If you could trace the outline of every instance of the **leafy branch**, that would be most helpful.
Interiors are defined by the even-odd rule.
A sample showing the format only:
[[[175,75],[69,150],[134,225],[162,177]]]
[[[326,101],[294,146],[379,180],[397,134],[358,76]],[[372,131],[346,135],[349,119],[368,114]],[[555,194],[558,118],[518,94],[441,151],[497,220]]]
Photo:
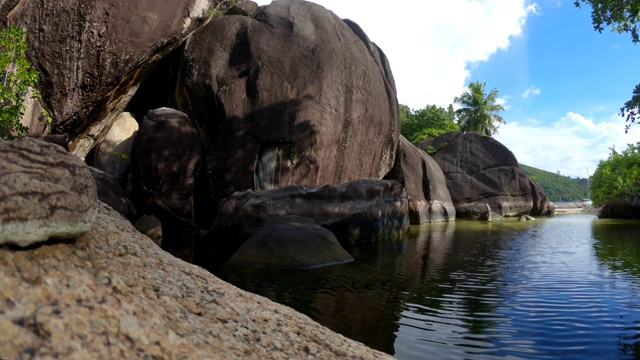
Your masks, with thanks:
[[[38,73],[32,69],[31,63],[26,58],[26,32],[20,28],[15,26],[11,26],[0,31],[0,65],[2,80],[2,85],[0,89],[0,138],[9,140],[26,135],[28,128],[24,126],[20,123],[20,119],[24,113],[24,101],[31,88],[31,98],[39,98],[39,94],[35,88],[38,78]]]

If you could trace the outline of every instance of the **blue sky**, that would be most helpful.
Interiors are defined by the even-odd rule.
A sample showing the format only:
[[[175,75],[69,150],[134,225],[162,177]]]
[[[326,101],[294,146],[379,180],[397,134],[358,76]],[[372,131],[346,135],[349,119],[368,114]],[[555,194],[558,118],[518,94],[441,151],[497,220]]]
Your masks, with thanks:
[[[344,18],[349,18],[357,22],[388,56],[397,84],[399,102],[417,110],[431,104],[446,106],[472,81],[485,81],[488,89],[497,87],[506,110],[502,115],[507,122],[495,137],[512,151],[521,163],[572,177],[586,177],[588,169],[592,174],[600,159],[606,158],[611,145],[622,151],[628,143],[640,142],[640,126],[635,126],[628,134],[624,133],[624,120],[617,115],[621,106],[631,97],[632,90],[640,81],[640,46],[632,43],[629,35],[612,33],[608,28],[600,34],[592,28],[589,6],[577,9],[571,0],[406,0],[394,7],[388,1],[366,0],[317,0],[316,2]],[[259,0],[263,6],[271,1]]]

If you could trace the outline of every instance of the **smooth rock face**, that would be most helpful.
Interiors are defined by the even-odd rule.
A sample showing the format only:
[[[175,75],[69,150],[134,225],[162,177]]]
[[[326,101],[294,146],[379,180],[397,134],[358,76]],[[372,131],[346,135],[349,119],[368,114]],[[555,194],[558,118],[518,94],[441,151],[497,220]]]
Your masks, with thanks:
[[[238,289],[199,267],[186,263],[164,252],[108,207],[100,206],[99,214],[91,231],[74,242],[48,244],[36,248],[14,251],[6,247],[0,248],[0,359],[34,358],[89,359],[285,359],[333,359],[337,358],[392,359],[388,355],[375,351],[331,331],[292,309]]]
[[[530,180],[531,191],[533,203],[533,208],[529,215],[542,216],[549,216],[554,214],[556,207],[554,203],[549,200],[544,192],[544,190],[539,184],[532,180]]]
[[[132,147],[133,175],[133,188],[131,197],[136,204],[142,207],[141,212],[155,215],[164,221],[166,217],[179,222],[192,223],[194,207],[195,171],[201,157],[201,148],[197,132],[186,115],[176,110],[167,108],[161,108],[147,112],[147,116],[142,120],[138,133],[134,139]]]
[[[199,130],[207,157],[204,163],[209,182],[207,191],[214,205],[235,191],[275,189],[291,185],[306,185],[319,186],[369,178],[381,179],[392,167],[399,134],[399,118],[394,83],[384,55],[374,44],[356,34],[347,24],[325,8],[308,1],[286,0],[273,2],[247,17],[238,11],[215,20],[197,31],[187,42],[178,84],[177,101],[180,109],[189,114]]]
[[[145,70],[178,46],[196,28],[202,24],[207,11],[214,4],[214,0],[170,0],[166,1],[148,0],[124,1],[88,0],[46,1],[25,0],[18,2],[2,2],[0,12],[8,15],[8,23],[17,25],[28,30],[28,56],[41,75],[39,89],[54,120],[54,133],[70,133],[71,148],[77,155],[85,157],[96,139],[100,139],[113,120],[115,115],[121,112],[135,92]]]
[[[13,244],[24,247],[53,238],[64,239],[78,237],[90,230],[97,213],[97,195],[95,183],[87,166],[78,158],[57,145],[30,138],[25,138],[10,142],[0,142],[0,207],[0,244]]]
[[[131,114],[126,112],[119,115],[102,140],[96,148],[94,159],[93,166],[108,174],[117,181],[120,182],[120,178],[130,171],[131,161],[131,149],[134,135],[139,128],[138,124]]]
[[[537,215],[536,209],[550,209],[550,204],[541,188],[533,187],[529,178],[519,165],[513,153],[493,138],[474,133],[463,134],[459,132],[451,132],[418,144],[420,148],[425,149],[430,145],[436,152],[432,157],[440,166],[445,176],[447,183],[456,211],[457,216],[463,218],[478,218],[486,209],[486,203],[495,212],[503,216],[517,216],[530,214]],[[534,208],[534,197],[537,201]]]
[[[409,209],[409,217],[412,224],[421,224],[429,222],[454,221],[456,214],[446,182],[444,175],[438,164],[424,151],[416,147],[401,135],[396,155],[396,159],[394,167],[384,179],[396,180],[404,186],[407,193]]]
[[[268,226],[258,231],[240,246],[228,262],[232,264],[260,267],[305,269],[337,264],[353,261],[352,257],[340,244],[332,232],[317,225],[310,219],[311,224],[292,222],[279,223]]]
[[[221,203],[220,210],[212,228],[212,238],[204,245],[214,258],[224,259],[230,257],[244,241],[279,217],[292,215],[310,218],[317,224],[332,231],[340,242],[359,242],[400,237],[409,229],[407,197],[403,187],[398,182],[386,180],[362,179],[357,181],[332,186],[316,187],[300,185],[273,190],[256,192],[250,191],[235,194]]]

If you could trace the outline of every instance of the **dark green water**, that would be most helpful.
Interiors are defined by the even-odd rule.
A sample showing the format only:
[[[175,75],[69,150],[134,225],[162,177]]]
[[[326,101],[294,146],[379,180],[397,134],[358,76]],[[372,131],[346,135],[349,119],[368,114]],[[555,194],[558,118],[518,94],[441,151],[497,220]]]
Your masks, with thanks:
[[[412,228],[412,234],[403,241],[391,241],[357,245],[347,249],[357,260],[352,263],[319,269],[300,271],[257,270],[227,267],[215,272],[218,276],[244,289],[270,298],[308,315],[322,324],[344,335],[402,359],[471,359],[504,358],[560,359],[640,359],[640,222],[599,220],[589,215],[562,215],[529,223],[512,222],[492,223],[463,221]]]

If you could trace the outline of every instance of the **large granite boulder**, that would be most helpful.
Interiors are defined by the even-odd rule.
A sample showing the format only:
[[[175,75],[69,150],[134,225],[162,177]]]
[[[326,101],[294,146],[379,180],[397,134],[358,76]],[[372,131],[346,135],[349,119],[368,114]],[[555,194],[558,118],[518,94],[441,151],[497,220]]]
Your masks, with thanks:
[[[401,135],[397,151],[394,167],[385,179],[396,180],[405,187],[407,193],[409,210],[409,217],[412,224],[421,224],[429,222],[454,221],[456,214],[446,182],[444,174],[437,163],[424,151],[416,147]]]
[[[213,225],[210,239],[203,244],[204,250],[197,253],[206,253],[204,259],[227,260],[243,242],[260,230],[276,221],[283,216],[299,216],[313,219],[315,223],[332,231],[340,242],[346,243],[370,241],[380,239],[397,238],[403,236],[409,227],[408,208],[406,194],[403,188],[399,183],[389,180],[363,179],[333,186],[315,187],[305,185],[291,186],[273,190],[237,192],[221,203],[218,215]]]
[[[332,232],[316,224],[312,219],[287,216],[283,219],[261,229],[244,242],[229,260],[229,264],[259,267],[301,269],[313,268],[349,262],[355,260],[340,244]],[[304,219],[308,221],[300,221]]]
[[[26,0],[22,1],[3,1],[0,5],[0,13],[8,17],[2,21],[27,29],[28,56],[41,75],[39,89],[46,107],[53,118],[53,132],[58,133],[70,133],[71,149],[80,156],[85,156],[96,141],[102,137],[115,117],[123,110],[150,68],[166,55],[180,46],[184,39],[205,21],[216,1],[212,0],[175,0],[167,1],[145,0],[128,1],[86,0],[51,1]]]
[[[229,359],[308,358],[331,359],[337,358],[392,359],[388,355],[375,351],[331,331],[302,314],[264,298],[238,289],[199,267],[184,262],[159,249],[150,239],[136,231],[129,223],[108,207],[100,206],[97,218],[90,232],[73,242],[59,242],[18,251],[0,245],[0,359],[36,358],[87,359]]]
[[[0,206],[0,244],[11,244],[24,247],[51,239],[66,239],[78,237],[90,230],[97,214],[97,195],[95,183],[87,166],[77,157],[67,152],[60,146],[40,140],[28,138],[8,142],[0,141]]]
[[[207,193],[216,208],[219,201],[236,191],[273,189],[293,185],[321,186],[368,178],[381,179],[392,167],[399,134],[399,118],[394,81],[383,53],[360,32],[323,7],[307,1],[287,0],[274,2],[254,12],[236,11],[213,21],[197,31],[186,43],[177,90],[177,106],[189,115],[198,128],[207,155],[204,167],[209,183]]]
[[[142,213],[153,214],[157,216],[162,220],[169,218],[186,223],[191,223],[193,219],[196,169],[201,159],[201,147],[197,132],[186,114],[170,108],[161,108],[149,111],[140,124],[140,128],[132,143],[133,188],[131,197],[140,208]]]
[[[536,186],[519,165],[513,153],[495,139],[475,133],[451,132],[423,142],[417,146],[433,153],[432,157],[440,166],[445,176],[447,183],[456,211],[457,216],[463,218],[478,218],[487,208],[487,203],[493,211],[503,216],[537,215],[543,212],[552,212],[551,206],[540,186]]]

